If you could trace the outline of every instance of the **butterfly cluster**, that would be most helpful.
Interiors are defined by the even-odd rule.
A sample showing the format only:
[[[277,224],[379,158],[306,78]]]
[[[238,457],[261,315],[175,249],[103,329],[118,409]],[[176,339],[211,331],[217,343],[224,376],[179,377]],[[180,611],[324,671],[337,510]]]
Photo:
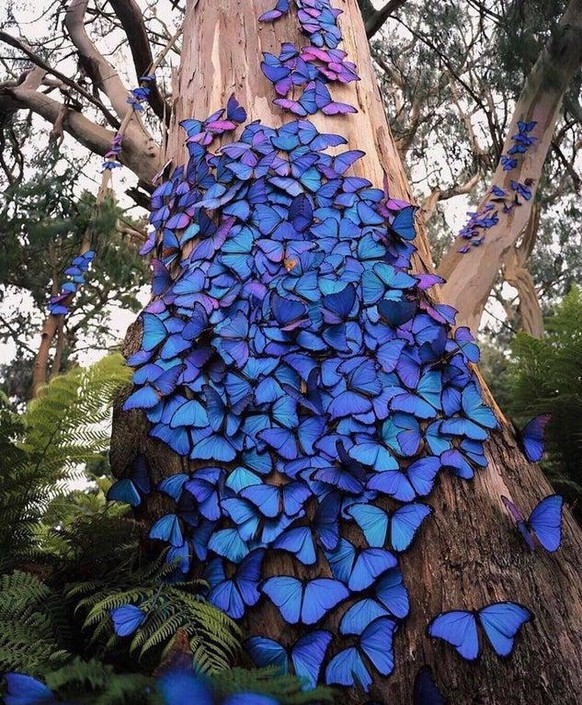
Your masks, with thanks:
[[[414,207],[394,200],[362,178],[346,175],[363,153],[349,150],[331,158],[324,150],[345,143],[340,136],[322,134],[307,120],[295,120],[276,130],[256,122],[244,127],[239,139],[211,153],[207,136],[226,133],[239,106],[231,99],[230,108],[206,121],[185,122],[190,161],[154,192],[152,222],[161,235],[155,245],[153,299],[144,312],[142,348],[132,356],[135,390],[125,402],[125,409],[143,409],[151,424],[150,434],[200,466],[195,470],[166,478],[156,489],[172,498],[176,509],[155,521],[149,536],[168,545],[167,557],[187,573],[193,560],[204,561],[210,601],[237,619],[263,599],[271,601],[286,624],[300,627],[300,635],[285,645],[257,635],[248,644],[256,664],[284,663],[311,686],[321,677],[330,684],[371,686],[372,670],[386,676],[393,670],[392,638],[410,609],[397,554],[407,549],[432,509],[420,500],[430,494],[442,469],[467,479],[484,463],[483,442],[497,421],[482,399],[469,363],[478,359],[478,351],[467,328],[449,337],[454,312],[447,305],[432,305],[424,293],[438,278],[409,274],[414,234]],[[304,581],[292,575],[264,576],[263,565],[266,550],[286,552],[298,564],[328,566],[329,576]],[[112,492],[137,504],[150,488],[138,470]],[[345,643],[327,660],[333,634],[319,625],[335,608],[341,608],[340,637]],[[341,525],[349,523],[359,528],[359,539],[350,541],[341,535]],[[128,616],[132,625],[142,618],[137,612]]]
[[[315,114],[319,110],[328,115],[343,114],[356,112],[355,108],[347,104],[334,101],[326,84],[333,82],[348,83],[359,79],[355,64],[346,60],[346,52],[337,49],[341,36],[336,19],[342,11],[333,9],[328,0],[303,0],[298,2],[298,18],[303,32],[309,37],[311,44],[300,49],[290,43],[283,43],[279,57],[267,52],[263,54],[262,70],[265,75],[274,85],[278,97],[273,103],[301,117]],[[262,15],[258,21],[273,21],[287,12],[289,8],[288,0],[278,3],[274,9]]]
[[[48,309],[51,315],[64,315],[68,314],[69,310],[68,306],[71,300],[78,290],[85,282],[85,277],[94,258],[96,253],[92,250],[87,250],[82,254],[75,257],[72,261],[70,266],[65,269],[64,273],[67,279],[62,285],[60,293],[49,298]]]
[[[130,94],[127,101],[135,112],[143,112],[144,109],[142,104],[146,102],[149,98],[152,83],[155,81],[155,76],[151,75],[144,75],[139,78],[139,87],[130,90]]]
[[[150,423],[150,434],[195,463],[195,469],[168,477],[153,488],[141,461],[110,490],[110,497],[138,506],[150,491],[163,492],[173,501],[173,509],[151,525],[150,538],[165,543],[167,559],[183,574],[202,562],[210,602],[237,620],[264,600],[271,603],[280,617],[280,641],[257,634],[245,644],[255,663],[302,676],[307,689],[319,682],[370,689],[375,673],[387,677],[394,669],[393,640],[410,610],[400,559],[433,511],[424,499],[431,494],[441,471],[469,481],[486,462],[483,443],[497,424],[471,368],[480,355],[469,329],[459,327],[452,336],[454,309],[430,301],[426,291],[441,280],[434,275],[410,273],[415,234],[414,207],[349,172],[364,154],[360,150],[326,153],[347,143],[340,135],[322,133],[307,119],[292,119],[277,130],[258,121],[245,124],[246,112],[232,96],[227,106],[204,120],[184,120],[189,158],[152,195],[151,234],[143,253],[154,253],[152,299],[142,314],[142,347],[131,356],[134,390],[125,401],[124,410],[142,409]],[[280,56],[264,55],[263,72],[275,84],[278,104],[303,118],[314,112],[348,112],[332,101],[326,83],[357,80],[356,69],[337,48],[341,36],[335,11],[326,0],[297,0],[299,22],[312,44],[300,49],[285,43]],[[145,614],[138,605],[112,616],[118,632],[138,629]],[[489,606],[478,613],[465,631],[476,634],[477,618],[496,649],[489,622],[507,619]],[[288,556],[289,574],[269,575],[266,556],[278,551]],[[274,21],[289,11],[289,0],[281,0],[259,19]],[[439,702],[431,675],[423,674],[417,689]],[[475,219],[475,228],[492,227],[482,218],[495,219],[494,207]],[[438,617],[431,626],[434,636],[450,636]],[[338,621],[337,634],[326,628],[331,618]],[[318,576],[304,577],[317,564]],[[237,139],[226,140],[238,128]]]
[[[507,190],[495,185],[491,187],[489,198],[478,212],[469,213],[469,219],[458,235],[468,241],[457,250],[461,253],[467,253],[472,247],[476,247],[482,244],[487,230],[498,223],[500,213],[507,215],[516,207],[531,199],[532,195],[531,187],[533,180],[527,179],[523,183],[512,179]],[[501,156],[500,161],[504,171],[510,171],[518,166],[518,156],[526,153],[529,147],[533,145],[537,138],[531,134],[537,122],[533,121],[528,122],[518,121],[518,133],[512,136],[512,144],[507,153]]]

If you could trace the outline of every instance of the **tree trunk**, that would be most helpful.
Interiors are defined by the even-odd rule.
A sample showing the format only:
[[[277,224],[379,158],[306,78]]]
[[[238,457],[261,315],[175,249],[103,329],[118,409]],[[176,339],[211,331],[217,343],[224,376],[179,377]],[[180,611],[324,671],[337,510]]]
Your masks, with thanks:
[[[485,240],[477,247],[471,247],[464,253],[460,251],[468,242],[462,237],[456,238],[440,263],[439,272],[447,281],[443,288],[445,299],[458,310],[457,324],[469,326],[473,332],[477,331],[487,300],[497,278],[502,263],[523,232],[530,218],[545,160],[550,146],[563,97],[570,82],[582,64],[582,0],[570,0],[557,28],[539,57],[527,79],[514,111],[514,116],[508,129],[503,148],[504,155],[512,145],[512,136],[518,132],[518,121],[537,121],[533,133],[537,140],[524,156],[518,154],[517,167],[506,171],[501,162],[496,169],[491,184],[504,190],[511,200],[515,193],[510,185],[512,181],[528,185],[531,191],[531,199],[520,198],[521,203],[505,214],[498,202],[492,201],[490,189],[478,205],[477,212],[482,213],[486,204],[495,205],[499,216],[498,222],[491,227],[480,231]]]
[[[442,691],[457,705],[481,703],[489,705],[577,705],[582,687],[582,670],[580,666],[582,611],[582,572],[578,562],[582,549],[582,537],[569,512],[565,511],[563,547],[556,554],[526,552],[503,507],[499,495],[506,495],[528,509],[551,490],[538,467],[525,462],[509,425],[499,414],[501,430],[494,432],[488,446],[489,465],[468,484],[442,474],[429,501],[435,511],[412,548],[403,555],[401,564],[412,610],[395,637],[395,672],[388,678],[377,678],[368,697],[355,689],[342,691],[343,702],[357,704],[373,699],[383,704],[412,702],[412,683],[420,666],[431,664]],[[174,113],[168,141],[168,155],[177,163],[184,163],[184,135],[177,125],[185,117],[202,118],[225,104],[233,91],[248,112],[249,121],[260,119],[275,128],[290,119],[272,103],[273,89],[260,71],[261,50],[279,54],[281,41],[305,45],[305,37],[299,35],[294,12],[273,24],[258,25],[257,17],[273,6],[272,0],[188,0],[184,26],[182,63],[176,80]],[[335,132],[348,138],[348,149],[363,149],[367,155],[354,166],[354,172],[381,187],[386,172],[392,197],[411,200],[406,178],[383,111],[372,68],[364,27],[356,0],[336,0],[332,4],[345,12],[338,20],[344,36],[342,47],[357,65],[362,81],[342,87],[332,86],[334,99],[356,105],[358,114],[334,117],[314,116],[313,121],[323,132]],[[518,601],[532,610],[536,619],[525,626],[510,660],[496,658],[487,644],[483,643],[483,656],[475,663],[463,662],[450,646],[424,635],[429,620],[445,609],[475,609],[500,600]],[[115,474],[122,477],[138,451],[146,455],[155,480],[185,470],[189,464],[158,441],[148,438],[148,424],[139,412],[125,413],[116,408],[110,460]],[[299,636],[301,631],[284,623],[273,605],[264,597],[249,613],[243,625],[244,632],[285,640],[290,635]],[[295,575],[307,579],[329,574],[327,562],[305,567],[281,552],[268,556],[262,576]],[[429,272],[431,260],[421,224],[414,264],[417,271]],[[125,354],[136,352],[141,342],[141,325],[134,325],[126,338]],[[322,626],[337,633],[339,617],[333,611]],[[356,542],[354,525],[345,523],[341,534]],[[153,501],[148,508],[154,514],[161,508]]]

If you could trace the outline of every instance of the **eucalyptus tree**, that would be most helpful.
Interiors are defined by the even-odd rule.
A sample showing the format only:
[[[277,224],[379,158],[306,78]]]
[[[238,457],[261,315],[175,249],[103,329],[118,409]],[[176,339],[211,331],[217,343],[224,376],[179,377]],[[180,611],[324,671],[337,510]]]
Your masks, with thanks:
[[[165,141],[156,145],[139,110],[154,97],[152,69],[136,67],[141,86],[131,92],[86,32],[84,0],[72,0],[67,7],[66,30],[98,90],[84,93],[108,128],[68,108],[60,124],[83,144],[132,168],[144,185],[154,180],[151,221],[155,228],[144,250],[155,253],[152,300],[126,337],[125,352],[135,370],[133,387],[115,411],[110,461],[115,474],[125,482],[117,488],[151,525],[150,539],[161,541],[183,572],[203,575],[209,581],[211,601],[242,622],[250,639],[245,653],[259,663],[274,662],[309,679],[342,686],[346,702],[409,702],[430,664],[440,687],[454,702],[506,703],[575,703],[580,688],[581,532],[565,509],[561,542],[560,500],[552,499],[551,541],[538,534],[551,553],[527,551],[533,534],[514,531],[515,504],[531,508],[550,490],[539,469],[522,454],[514,430],[498,411],[472,366],[479,356],[466,327],[452,333],[452,310],[430,291],[437,283],[423,224],[415,218],[407,179],[378,94],[360,9],[355,1],[304,0],[279,3],[189,0],[183,9],[180,67],[173,74],[172,107]],[[48,68],[41,66],[10,91],[10,97],[54,122],[63,112],[59,102],[38,93]],[[148,34],[137,4],[110,2],[132,50]],[[507,136],[524,135],[529,148],[533,121],[543,127],[536,150],[549,139],[543,118],[520,103]],[[536,178],[523,159],[519,179]],[[465,628],[459,632],[449,621],[457,617]],[[477,637],[477,620],[489,639]]]

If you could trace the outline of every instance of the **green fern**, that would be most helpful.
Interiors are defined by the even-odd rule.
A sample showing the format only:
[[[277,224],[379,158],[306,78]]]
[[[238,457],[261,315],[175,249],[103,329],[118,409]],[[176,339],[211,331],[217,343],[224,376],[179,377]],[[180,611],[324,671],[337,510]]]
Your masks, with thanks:
[[[3,467],[0,476],[0,549],[1,563],[7,568],[15,564],[22,555],[33,557],[43,537],[40,521],[50,501],[63,491],[65,481],[75,477],[81,465],[96,458],[107,449],[109,433],[107,423],[110,417],[113,397],[120,386],[128,381],[129,371],[120,354],[108,356],[88,369],[77,368],[53,380],[41,390],[38,398],[19,416],[10,411],[5,399],[0,398],[0,449]]]
[[[580,373],[580,361],[582,357],[582,291],[575,286],[546,321],[546,335],[541,341],[522,333],[517,336],[513,346],[514,359],[510,367],[509,380],[511,391],[511,413],[522,421],[535,414],[550,413],[553,417],[547,427],[548,453],[543,466],[557,490],[563,493],[572,504],[582,501],[582,466],[579,460],[582,450],[582,377]]]
[[[34,675],[40,675],[48,668],[54,668],[67,662],[71,656],[66,647],[70,631],[66,626],[61,603],[53,591],[36,577],[28,573],[17,571],[13,573],[0,576],[0,672],[18,669]]]

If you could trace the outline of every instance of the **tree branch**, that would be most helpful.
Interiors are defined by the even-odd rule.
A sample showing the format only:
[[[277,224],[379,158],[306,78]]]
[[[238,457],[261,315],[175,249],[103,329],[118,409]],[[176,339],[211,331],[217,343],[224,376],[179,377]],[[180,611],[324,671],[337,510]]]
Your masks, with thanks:
[[[96,83],[96,87],[104,92],[118,116],[122,120],[132,107],[127,102],[128,90],[113,67],[102,55],[97,49],[87,34],[84,24],[84,18],[87,7],[88,0],[71,0],[65,15],[64,24],[80,56],[89,68],[90,74]]]
[[[119,122],[111,112],[100,101],[70,78],[53,68],[34,52],[23,44],[16,38],[3,31],[0,31],[0,40],[24,53],[36,66],[53,75],[65,84],[77,92],[100,110],[113,127],[119,127]]]
[[[120,161],[129,168],[143,181],[149,182],[159,169],[160,157],[159,150],[151,138],[149,140],[140,135],[129,135],[125,137]],[[113,137],[115,133],[90,121],[77,111],[69,110],[63,122],[63,128],[79,142],[93,152],[103,156],[110,150]],[[38,114],[53,125],[58,118],[62,107],[61,103],[40,92],[27,86],[26,83],[3,89],[17,103],[20,109],[29,109]]]
[[[135,0],[109,0],[110,4],[122,25],[128,40],[136,73],[138,79],[147,73],[154,60],[147,32],[143,20],[143,14]],[[151,89],[148,97],[148,101],[153,111],[163,122],[168,123],[171,111],[170,107],[164,100],[155,82],[149,85]]]
[[[388,18],[404,4],[407,0],[389,0],[383,8],[376,10],[370,0],[358,0],[358,2],[364,22],[367,38],[370,39],[379,31]]]

